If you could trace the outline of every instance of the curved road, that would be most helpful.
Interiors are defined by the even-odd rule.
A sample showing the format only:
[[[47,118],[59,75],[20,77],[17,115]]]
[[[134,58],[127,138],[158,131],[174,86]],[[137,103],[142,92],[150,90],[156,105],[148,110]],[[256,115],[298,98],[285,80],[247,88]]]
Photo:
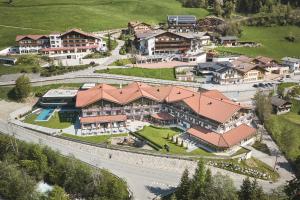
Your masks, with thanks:
[[[127,182],[130,189],[133,193],[135,199],[139,200],[152,199],[158,195],[162,195],[171,190],[178,184],[183,170],[187,167],[192,174],[196,166],[195,162],[190,161],[150,156],[119,151],[96,147],[65,140],[39,133],[10,124],[10,125],[5,121],[0,121],[0,131],[9,134],[13,133],[16,138],[24,141],[38,143],[46,145],[53,149],[58,150],[65,155],[73,155],[78,159],[97,167],[105,168],[123,179]],[[258,182],[263,186],[264,190],[269,191],[285,183],[286,181],[291,179],[291,173],[287,173],[280,178],[278,182],[271,184],[267,181],[258,180]],[[209,167],[212,171],[213,174],[220,172],[223,174],[228,174],[233,180],[236,186],[239,187],[245,177],[245,176],[234,173],[213,167]],[[288,164],[284,158],[284,157],[278,159],[283,164]],[[109,154],[113,155],[111,159],[109,159]]]

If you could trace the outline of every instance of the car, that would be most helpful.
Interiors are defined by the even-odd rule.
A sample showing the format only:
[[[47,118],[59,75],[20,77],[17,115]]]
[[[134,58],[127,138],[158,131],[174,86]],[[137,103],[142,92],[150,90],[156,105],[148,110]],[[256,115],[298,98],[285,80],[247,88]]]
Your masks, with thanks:
[[[265,87],[263,83],[259,83],[258,86],[261,87]]]
[[[253,87],[257,88],[259,86],[256,84],[254,84]]]
[[[268,83],[267,84],[269,87],[273,87],[273,84],[272,83]]]

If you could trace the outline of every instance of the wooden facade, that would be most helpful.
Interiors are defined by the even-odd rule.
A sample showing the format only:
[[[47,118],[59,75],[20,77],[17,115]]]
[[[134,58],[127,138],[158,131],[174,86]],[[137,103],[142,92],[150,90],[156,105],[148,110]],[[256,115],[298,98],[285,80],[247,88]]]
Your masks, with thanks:
[[[180,36],[179,35],[168,32],[167,32],[165,33],[164,33],[155,37],[155,51],[158,52],[166,52],[164,51],[170,52],[183,53],[191,49],[191,39]]]

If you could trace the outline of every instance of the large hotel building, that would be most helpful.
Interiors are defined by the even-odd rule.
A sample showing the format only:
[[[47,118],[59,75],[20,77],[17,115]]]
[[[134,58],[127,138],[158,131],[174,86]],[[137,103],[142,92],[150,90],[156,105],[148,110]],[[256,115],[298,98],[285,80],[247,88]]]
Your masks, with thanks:
[[[97,85],[96,87],[83,91],[79,91],[76,98],[76,107],[81,110],[80,123],[82,129],[95,129],[125,126],[127,120],[144,120],[163,125],[176,126],[182,129],[191,137],[217,151],[221,151],[250,142],[257,130],[250,126],[252,115],[250,109],[232,101],[216,90],[200,92],[196,92],[187,88],[175,86],[152,86],[142,83],[134,82],[122,88],[118,88],[104,84]]]

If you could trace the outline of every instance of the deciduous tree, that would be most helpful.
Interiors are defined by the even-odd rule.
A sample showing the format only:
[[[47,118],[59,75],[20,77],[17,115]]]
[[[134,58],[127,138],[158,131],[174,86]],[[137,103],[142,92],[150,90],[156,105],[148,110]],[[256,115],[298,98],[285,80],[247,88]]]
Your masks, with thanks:
[[[23,75],[16,80],[14,89],[14,93],[17,100],[22,100],[30,95],[31,89],[30,79],[27,76]]]

